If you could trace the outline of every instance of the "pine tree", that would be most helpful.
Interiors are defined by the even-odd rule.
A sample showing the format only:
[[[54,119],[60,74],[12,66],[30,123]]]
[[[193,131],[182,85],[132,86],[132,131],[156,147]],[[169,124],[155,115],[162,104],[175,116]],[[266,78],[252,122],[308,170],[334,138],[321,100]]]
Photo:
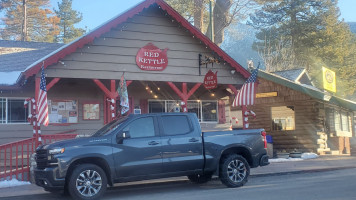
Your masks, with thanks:
[[[60,30],[60,34],[56,37],[56,41],[59,42],[67,43],[79,37],[85,33],[85,30],[81,28],[75,28],[75,24],[79,23],[82,19],[82,13],[79,12],[72,9],[72,0],[62,0],[62,2],[58,4],[58,10],[55,10],[56,15],[60,18],[60,22],[59,24]]]
[[[4,27],[0,29],[0,38],[10,40],[34,41],[49,42],[53,42],[54,36],[58,34],[58,26],[59,18],[55,16],[53,12],[49,8],[49,0],[0,0],[0,10],[5,10],[5,15],[3,19]]]
[[[337,5],[337,0],[282,0],[270,0],[267,2],[263,2],[263,8],[252,15],[249,23],[260,30],[256,35],[258,41],[254,43],[254,48],[260,51],[264,57],[266,68],[272,71],[296,68],[306,68],[312,77],[313,81],[317,87],[322,88],[322,66],[332,69],[336,72],[337,80],[337,94],[342,95],[353,93],[356,90],[355,85],[356,81],[354,80],[355,74],[354,70],[356,66],[356,50],[355,36],[351,32],[348,25],[338,19],[340,14]]]

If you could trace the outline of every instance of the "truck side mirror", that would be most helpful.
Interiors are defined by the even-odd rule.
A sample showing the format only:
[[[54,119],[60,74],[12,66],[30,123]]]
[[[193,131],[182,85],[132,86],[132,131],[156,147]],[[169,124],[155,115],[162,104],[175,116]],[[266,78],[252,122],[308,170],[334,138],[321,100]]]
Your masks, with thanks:
[[[129,138],[130,138],[130,135],[128,131],[123,131],[125,132],[119,132],[116,137],[116,140],[117,144],[122,144],[124,139]]]

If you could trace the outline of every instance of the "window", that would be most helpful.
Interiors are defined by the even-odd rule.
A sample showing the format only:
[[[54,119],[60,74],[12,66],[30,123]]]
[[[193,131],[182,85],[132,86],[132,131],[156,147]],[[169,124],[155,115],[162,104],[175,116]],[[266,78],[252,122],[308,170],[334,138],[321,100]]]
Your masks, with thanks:
[[[281,106],[279,107],[273,107],[271,108],[272,120],[272,130],[284,130],[282,131],[289,130],[295,130],[295,115],[294,106]]]
[[[7,124],[24,123],[28,123],[27,119],[29,112],[29,108],[25,109],[24,104],[25,99],[16,99],[4,98],[0,98],[0,123],[3,124]]]
[[[191,130],[190,124],[188,118],[185,116],[163,116],[162,119],[163,127],[165,136],[166,135],[180,135],[189,133]]]
[[[149,113],[156,113],[165,112],[165,102],[163,101],[150,101],[149,104]]]
[[[202,121],[207,122],[216,122],[217,120],[217,103],[216,101],[214,102],[202,102]]]
[[[218,122],[217,101],[192,100],[188,100],[187,105],[188,112],[195,113],[196,113],[197,116],[200,122]],[[182,102],[179,100],[151,100],[148,102],[149,108],[149,113],[164,112],[182,112],[180,103]]]
[[[349,118],[348,113],[344,112],[334,111],[334,115],[335,129],[337,131],[345,131],[349,132],[350,131],[349,124]]]
[[[148,117],[144,118],[140,118],[131,122],[127,127],[125,127],[123,131],[129,133],[131,138],[151,137],[155,136],[154,122],[152,117]]]

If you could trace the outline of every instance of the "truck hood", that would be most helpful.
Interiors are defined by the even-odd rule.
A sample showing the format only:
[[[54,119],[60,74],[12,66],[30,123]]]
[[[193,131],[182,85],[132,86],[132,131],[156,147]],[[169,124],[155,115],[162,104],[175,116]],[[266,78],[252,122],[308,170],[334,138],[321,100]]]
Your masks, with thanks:
[[[60,141],[49,144],[42,146],[42,149],[49,149],[61,147],[62,148],[74,146],[80,146],[87,145],[93,143],[109,143],[111,139],[112,138],[105,136],[107,137],[88,137],[78,138],[67,140]]]

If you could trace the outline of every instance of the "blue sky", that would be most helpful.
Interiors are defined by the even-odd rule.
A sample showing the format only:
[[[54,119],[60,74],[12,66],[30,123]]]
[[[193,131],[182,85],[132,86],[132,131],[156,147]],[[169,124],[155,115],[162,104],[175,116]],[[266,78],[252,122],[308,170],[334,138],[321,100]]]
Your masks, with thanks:
[[[73,0],[73,9],[80,11],[83,15],[83,19],[81,23],[76,26],[79,27],[83,27],[87,26],[89,30],[91,30],[130,8],[139,3],[143,1],[141,0],[82,0]],[[344,18],[346,22],[356,22],[356,0],[339,0],[339,5],[341,13],[341,18]],[[51,0],[52,7],[57,7],[57,2],[60,2],[60,0]]]

